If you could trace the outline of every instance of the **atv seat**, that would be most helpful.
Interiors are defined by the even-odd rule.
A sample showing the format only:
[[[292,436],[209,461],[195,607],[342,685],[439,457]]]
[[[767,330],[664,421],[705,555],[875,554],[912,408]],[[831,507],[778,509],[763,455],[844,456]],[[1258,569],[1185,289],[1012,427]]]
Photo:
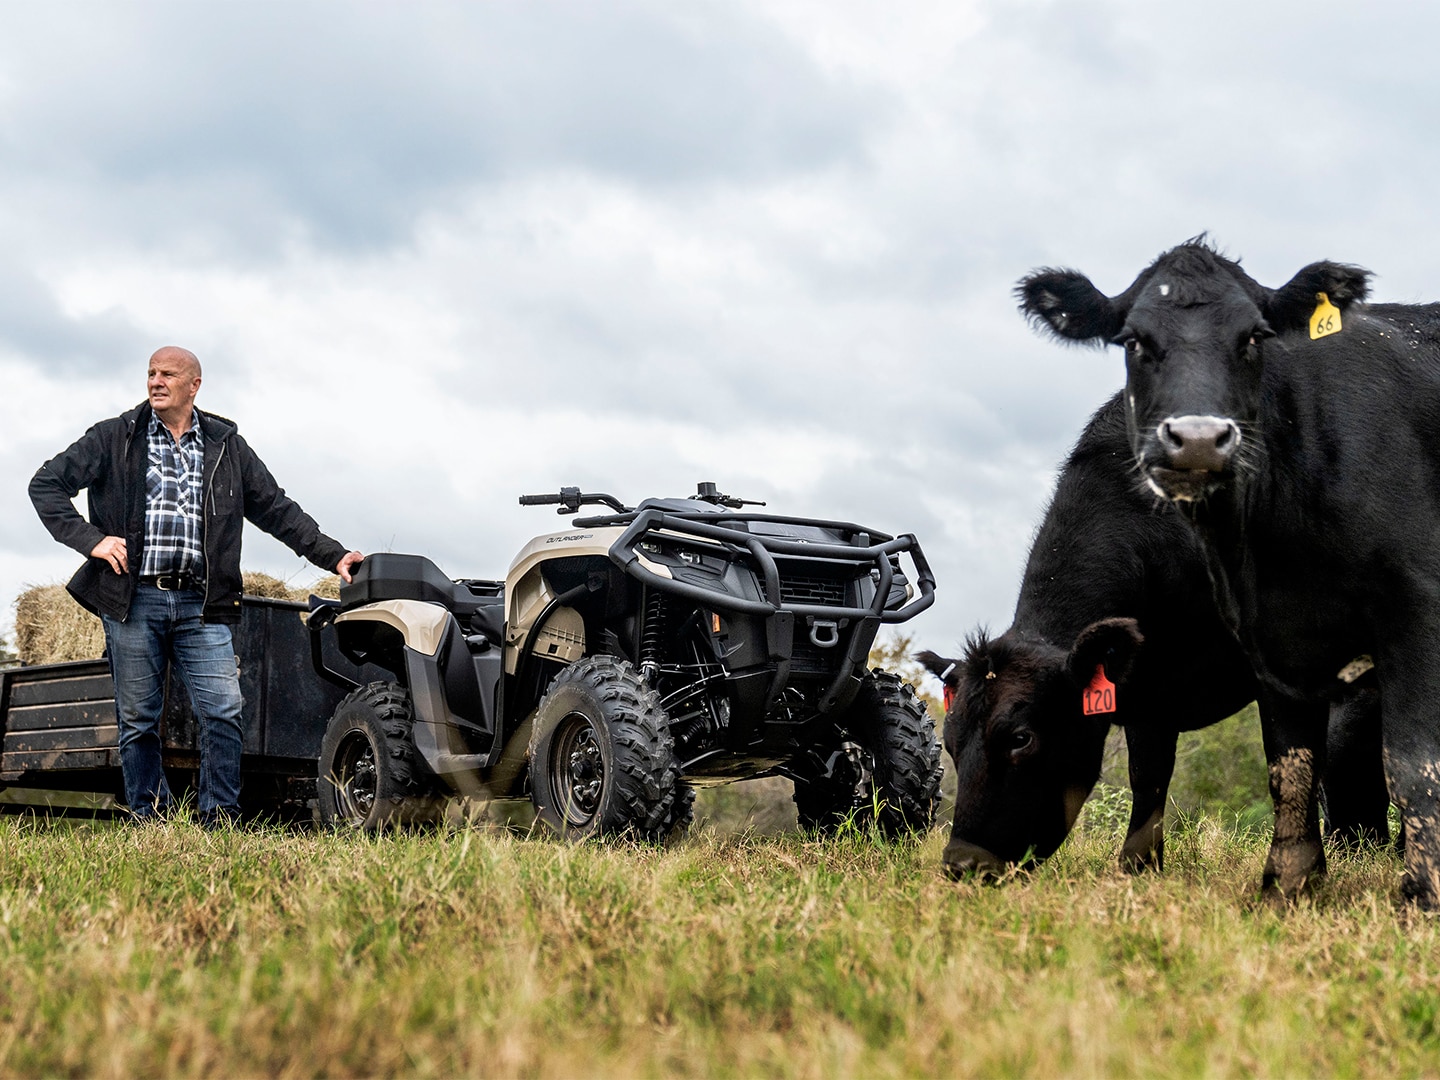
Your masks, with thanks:
[[[340,603],[342,611],[376,601],[398,599],[415,600],[439,604],[451,611],[466,632],[479,632],[497,645],[503,639],[504,583],[476,579],[457,581],[450,579],[430,560],[422,556],[393,553],[377,553],[365,557],[353,576],[351,585],[341,584]]]

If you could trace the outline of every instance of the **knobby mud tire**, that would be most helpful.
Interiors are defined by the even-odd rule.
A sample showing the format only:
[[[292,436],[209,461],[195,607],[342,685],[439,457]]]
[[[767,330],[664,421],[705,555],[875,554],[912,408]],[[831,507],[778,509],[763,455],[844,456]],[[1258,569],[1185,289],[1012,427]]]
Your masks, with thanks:
[[[531,792],[539,819],[559,836],[573,841],[595,837],[627,837],[644,841],[663,841],[673,830],[686,828],[693,817],[693,791],[681,779],[667,717],[656,694],[627,660],[597,654],[571,664],[556,676],[537,708],[530,749]]]
[[[354,691],[342,700],[328,726],[321,745],[317,790],[319,815],[322,826],[349,826],[369,831],[398,826],[434,823],[443,817],[447,800],[421,760],[412,740],[413,714],[408,692],[396,683],[373,682]]]
[[[943,767],[940,744],[932,721],[911,687],[892,674],[876,668],[865,680],[842,721],[851,739],[866,751],[872,772],[871,793],[856,806],[854,785],[830,777],[802,775],[796,778],[793,798],[801,828],[832,836],[847,820],[862,828],[876,822],[886,836],[894,839],[908,832],[925,832],[933,826],[938,811]]]
[[[851,710],[864,734],[863,740],[875,755],[875,784],[881,805],[879,825],[891,838],[910,831],[926,832],[934,825],[941,799],[940,791],[943,772],[941,749],[935,726],[912,687],[894,675],[876,668],[861,689]]]

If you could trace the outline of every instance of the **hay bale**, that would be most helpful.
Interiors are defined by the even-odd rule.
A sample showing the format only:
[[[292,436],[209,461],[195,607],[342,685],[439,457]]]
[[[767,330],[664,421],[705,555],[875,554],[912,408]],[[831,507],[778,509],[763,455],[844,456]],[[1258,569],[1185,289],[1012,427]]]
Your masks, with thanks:
[[[289,600],[294,599],[291,589],[281,580],[265,573],[246,571],[242,573],[242,590],[245,595],[273,599]]]
[[[105,645],[101,621],[80,607],[59,584],[32,587],[22,592],[15,602],[15,646],[21,663],[37,664],[101,658]],[[242,574],[243,593],[251,596],[305,602],[312,593],[332,599],[338,598],[339,578],[335,575],[324,576],[306,588],[291,588],[279,579],[267,574],[247,571]]]
[[[305,595],[300,599],[308,599],[308,595],[312,593],[317,596],[328,599],[338,600],[341,582],[338,574],[330,574],[322,577],[310,585],[308,589],[304,590]]]
[[[15,606],[15,638],[17,651],[22,663],[36,664],[100,658],[104,650],[104,632],[100,620],[79,606],[60,584],[30,587],[18,597]]]
[[[244,572],[243,577],[243,590],[246,595],[294,601],[305,603],[312,594],[331,599],[338,599],[340,580],[338,576],[333,574],[324,576],[307,586],[292,587],[282,581],[267,574],[256,572]]]

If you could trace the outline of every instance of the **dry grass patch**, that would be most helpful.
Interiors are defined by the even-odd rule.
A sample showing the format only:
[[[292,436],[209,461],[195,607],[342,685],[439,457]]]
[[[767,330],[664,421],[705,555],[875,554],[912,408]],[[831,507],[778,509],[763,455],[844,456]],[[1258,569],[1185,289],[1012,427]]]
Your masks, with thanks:
[[[1252,903],[1264,843],[1202,819],[1173,837],[1168,874],[1130,879],[1114,869],[1115,835],[1084,831],[1048,865],[997,886],[948,882],[936,872],[943,836],[892,846],[863,835],[819,843],[797,835],[725,837],[705,831],[671,848],[561,844],[491,828],[386,837],[269,831],[208,834],[181,823],[147,829],[0,819],[0,956],[10,973],[0,1016],[0,1073],[744,1076],[1426,1074],[1440,1067],[1436,1012],[1440,949],[1434,920],[1396,909],[1398,862],[1385,851],[1341,861],[1314,899],[1281,916]]]

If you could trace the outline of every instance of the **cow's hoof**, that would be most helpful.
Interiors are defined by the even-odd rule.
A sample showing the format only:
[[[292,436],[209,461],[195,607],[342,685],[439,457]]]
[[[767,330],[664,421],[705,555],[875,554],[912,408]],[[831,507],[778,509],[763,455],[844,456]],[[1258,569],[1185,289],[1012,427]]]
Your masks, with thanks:
[[[1291,902],[1307,891],[1326,874],[1326,864],[1323,846],[1318,839],[1272,844],[1267,858],[1262,881],[1262,896]]]
[[[995,880],[1007,870],[1007,863],[983,848],[961,841],[952,840],[946,848],[942,857],[943,868],[946,875],[953,880],[977,878],[984,880]]]
[[[1436,896],[1434,889],[1429,881],[1423,881],[1407,873],[1402,877],[1401,894],[1404,901],[1418,910],[1426,912],[1440,911],[1440,897]]]
[[[1127,873],[1134,874],[1163,871],[1163,846],[1153,847],[1147,845],[1143,847],[1123,847],[1120,854],[1119,863],[1122,870]]]

